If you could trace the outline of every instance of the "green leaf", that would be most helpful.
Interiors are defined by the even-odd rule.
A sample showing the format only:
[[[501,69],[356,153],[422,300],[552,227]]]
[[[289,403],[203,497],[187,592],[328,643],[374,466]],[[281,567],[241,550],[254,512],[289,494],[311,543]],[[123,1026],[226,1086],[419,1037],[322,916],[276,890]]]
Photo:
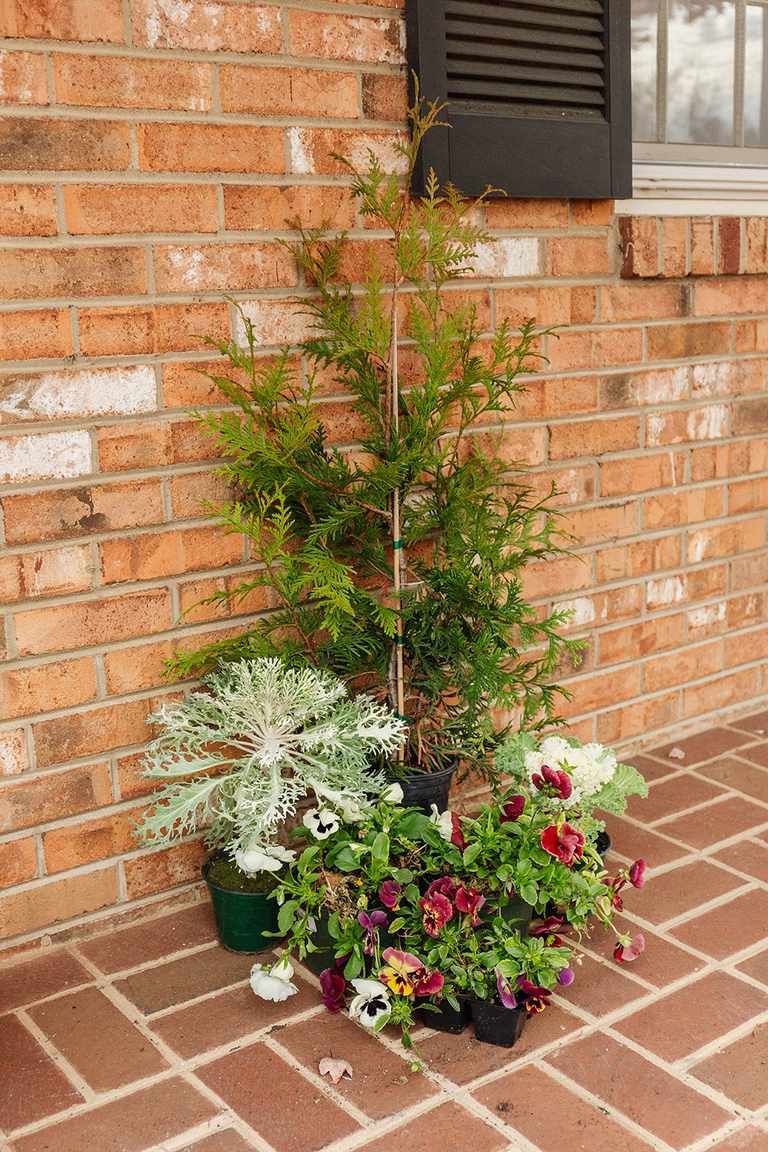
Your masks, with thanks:
[[[393,935],[398,934],[404,927],[406,922],[404,918],[398,917],[388,925],[388,931]]]
[[[278,914],[278,926],[281,933],[286,934],[290,931],[294,923],[295,916],[294,915],[295,911],[299,906],[299,900],[288,900],[281,907]]]
[[[389,860],[390,842],[389,837],[386,833],[382,831],[376,837],[373,843],[371,851],[373,860],[379,863],[385,863]]]
[[[523,886],[520,890],[520,894],[523,900],[530,905],[535,906],[538,899],[538,894],[537,887],[531,883]]]
[[[328,854],[326,863],[332,868],[344,873],[350,873],[358,870],[360,866],[362,852],[359,850],[365,847],[361,845],[353,849],[349,844],[343,844],[338,850]]]
[[[479,855],[483,849],[483,845],[479,842],[476,842],[468,846],[463,853],[462,858],[464,866],[467,867],[471,865]]]

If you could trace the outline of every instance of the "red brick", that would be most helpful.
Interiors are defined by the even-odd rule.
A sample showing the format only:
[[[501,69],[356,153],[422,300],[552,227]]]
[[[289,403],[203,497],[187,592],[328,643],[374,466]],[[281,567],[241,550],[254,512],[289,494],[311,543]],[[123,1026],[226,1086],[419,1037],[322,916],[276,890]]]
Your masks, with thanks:
[[[549,459],[573,458],[580,456],[597,456],[607,453],[629,450],[639,446],[640,420],[636,415],[622,418],[613,417],[603,420],[593,420],[576,423],[553,424],[549,426]],[[620,461],[613,464],[626,468],[628,464],[634,468],[637,461]],[[609,490],[605,495],[613,494]]]
[[[700,316],[721,315],[729,316],[740,313],[749,313],[764,314],[768,309],[765,294],[765,287],[762,281],[743,278],[716,279],[696,285],[695,292],[695,314]]]
[[[589,563],[579,557],[571,557],[530,564],[521,571],[526,598],[534,599],[545,596],[558,595],[591,585],[592,579]]]
[[[211,436],[206,436],[198,422],[193,420],[175,420],[170,423],[172,462],[177,463],[187,463],[215,459],[224,454],[224,449]]]
[[[726,653],[725,664],[726,668],[733,668],[743,664],[762,659],[768,649],[768,626],[753,630],[748,633],[726,638]]]
[[[106,541],[100,545],[100,564],[104,585],[130,580],[155,579],[163,576],[179,574],[205,568],[217,568],[242,561],[242,538],[236,534],[229,534],[222,528],[207,526],[156,534],[145,534],[129,538]]]
[[[725,404],[702,405],[689,411],[657,412],[649,413],[646,422],[646,445],[650,447],[709,439],[719,439],[728,436],[729,409]]]
[[[768,362],[764,359],[753,359],[731,362],[709,363],[695,365],[692,370],[692,394],[694,398],[761,391],[765,389],[766,377],[768,373]]]
[[[86,184],[82,185],[64,185],[63,192],[68,231],[73,234],[114,234],[130,232],[214,232],[218,229],[216,195],[215,188],[203,185],[115,185]]]
[[[605,1152],[620,1147],[626,1152],[651,1152],[652,1145],[621,1126],[601,1108],[578,1097],[538,1068],[525,1067],[476,1090],[473,1094],[478,1101],[506,1122],[509,1136],[520,1133],[533,1146],[545,1152],[556,1152],[558,1148],[589,1149],[593,1152]]]
[[[21,656],[33,655],[40,651],[58,651],[71,647],[81,647],[145,635],[166,629],[170,626],[170,607],[167,590],[162,589],[48,607],[17,613],[15,620],[18,649]]]
[[[89,658],[53,662],[35,666],[25,666],[0,674],[0,699],[3,703],[6,718],[27,716],[86,703],[94,699],[97,693],[96,673],[93,659]]]
[[[100,469],[105,472],[139,468],[157,467],[172,462],[171,425],[166,421],[154,423],[123,424],[100,427],[97,432]]]
[[[602,707],[608,698],[613,704],[639,696],[639,668],[634,667],[593,676],[579,681],[568,687],[572,697],[567,706],[571,715],[580,715]]]
[[[217,1108],[183,1080],[174,1078],[123,1096],[119,1099],[81,1113],[38,1132],[17,1139],[19,1152],[43,1152],[55,1139],[57,1152],[75,1152],[83,1148],[98,1148],[100,1152],[136,1152],[179,1135],[212,1119],[217,1113]]]
[[[595,330],[586,332],[565,332],[556,339],[550,337],[548,343],[549,368],[554,371],[590,368],[602,368],[629,363],[639,363],[642,359],[642,331],[638,328],[622,329]]]
[[[37,723],[33,727],[38,766],[44,767],[126,746],[143,743],[153,734],[145,721],[159,701],[150,699],[126,702],[88,710]]]
[[[760,478],[732,484],[728,486],[728,505],[730,514],[734,515],[768,507],[768,479]]]
[[[19,1020],[12,1016],[4,1018],[4,1041],[0,1055],[0,1074],[10,1090],[4,1093],[0,1106],[0,1124],[7,1131],[27,1125],[82,1102],[84,1098],[74,1087],[48,1054],[44,1051]]]
[[[666,495],[646,497],[644,501],[644,528],[653,529],[679,526],[717,518],[723,514],[723,489],[718,486],[690,490]]]
[[[712,275],[714,268],[713,221],[711,217],[692,217],[691,222],[691,275]]]
[[[238,185],[224,185],[223,191],[226,228],[234,230],[277,231],[287,230],[287,222],[299,216],[305,227],[318,227],[325,222],[332,228],[344,229],[352,227],[355,221],[356,207],[346,188],[316,186]]]
[[[6,539],[9,544],[22,544],[45,540],[84,536],[94,532],[113,531],[128,527],[139,527],[164,521],[160,480],[145,479],[80,488],[61,489],[29,495],[10,496],[2,501],[6,531]]]
[[[682,539],[680,535],[670,535],[653,539],[647,539],[631,544],[601,550],[597,555],[597,569],[599,582],[661,572],[665,569],[678,567],[681,562],[681,547]]]
[[[603,462],[600,466],[600,490],[603,497],[633,492],[642,492],[660,488],[673,487],[683,482],[686,462],[683,453],[671,453]]]
[[[563,228],[568,227],[568,201],[561,199],[549,199],[543,200],[535,199],[493,198],[488,201],[486,211],[486,224],[489,229],[511,229],[548,228],[550,227]]]
[[[756,669],[746,669],[722,677],[707,684],[685,687],[683,694],[683,712],[686,717],[694,716],[757,696],[758,678]]]
[[[228,306],[224,303],[187,304],[80,309],[78,313],[82,354],[88,356],[115,355],[141,355],[192,350],[198,350],[201,337],[207,336],[216,339],[227,339],[229,332]]]
[[[710,528],[697,530],[688,534],[688,562],[692,564],[698,563],[702,560],[723,557],[756,550],[763,544],[764,528],[762,519],[752,519]]]
[[[277,6],[245,3],[221,3],[208,0],[190,0],[185,4],[183,20],[179,18],[176,9],[170,9],[159,0],[131,0],[131,12],[135,45],[156,49],[173,48],[196,51],[221,51],[276,54],[282,52],[282,42],[280,10]]]
[[[99,41],[119,43],[124,42],[124,23],[120,0],[102,0],[96,8],[87,0],[8,0],[0,12],[0,35],[7,37],[47,38],[59,40]]]
[[[359,1131],[359,1123],[306,1081],[300,1074],[262,1044],[252,1044],[197,1069],[195,1074],[268,1143],[281,1152],[307,1152]],[[270,1106],[278,1091],[282,1104],[280,1110]],[[491,1147],[502,1148],[501,1142]]]
[[[163,362],[163,394],[165,407],[170,408],[216,403],[226,403],[226,397],[219,387],[202,373],[238,379],[238,371],[231,372],[230,361],[219,358],[209,360],[172,362]]]
[[[0,939],[36,931],[115,903],[117,898],[117,885],[114,867],[110,867],[56,881],[49,880],[24,890],[11,893],[0,899]]]
[[[713,1132],[730,1120],[730,1114],[708,1099],[612,1038],[604,1035],[593,1035],[568,1046],[565,1051],[551,1054],[547,1062],[635,1123],[675,1148],[681,1148]]]
[[[404,63],[404,26],[401,20],[340,15],[292,9],[289,16],[290,26],[290,54],[295,57],[312,57],[360,62],[398,64]]]
[[[738,273],[740,269],[741,243],[741,222],[739,217],[720,217],[718,224],[719,239],[718,262],[718,271],[721,275]]]
[[[545,472],[538,472],[531,478],[531,487],[543,497],[548,497],[553,484],[556,490],[551,499],[553,506],[586,503],[594,499],[596,489],[595,480],[595,469],[591,463],[581,467],[551,469]]]
[[[295,286],[297,282],[295,263],[292,256],[279,245],[273,243],[252,244],[158,245],[153,248],[156,289],[160,292],[179,292],[224,291]]]
[[[394,121],[400,124],[407,120],[408,98],[407,83],[404,77],[373,73],[363,73],[362,78],[362,100],[363,116],[368,120]]]
[[[205,900],[182,910],[140,921],[119,931],[102,934],[79,945],[84,955],[104,973],[109,974],[132,968],[186,949],[213,942],[217,937],[211,905]]]
[[[86,547],[73,547],[4,557],[0,562],[0,600],[13,600],[57,593],[79,591],[91,587],[90,550]]]
[[[23,728],[0,733],[0,777],[20,774],[28,767],[25,743],[25,734]]]
[[[0,844],[0,887],[10,887],[35,878],[37,869],[35,842],[32,836],[19,839],[7,840]]]
[[[614,201],[609,200],[575,199],[572,203],[572,223],[577,226],[605,226],[611,223],[613,216]]]
[[[626,279],[637,277],[656,277],[659,273],[659,259],[657,221],[655,217],[618,217],[622,259],[621,278]]]
[[[224,124],[149,123],[138,126],[139,164],[142,171],[281,173],[285,172],[285,160],[282,128],[271,126]]]
[[[768,893],[759,889],[737,897],[670,930],[670,934],[682,943],[718,960],[724,960],[729,956],[763,942],[765,934],[765,919],[768,914]],[[766,810],[735,799],[716,807],[723,810],[723,828],[715,829],[709,820],[708,844],[715,844],[718,838],[739,834],[746,835],[750,822],[755,825]],[[680,839],[691,844],[694,837],[699,844],[705,839],[704,835],[688,836],[685,826],[690,827],[690,819],[674,821],[675,832],[680,831]],[[726,821],[724,808],[732,807],[731,818],[738,812],[741,819]],[[738,934],[731,934],[730,928],[736,922],[739,926]],[[751,808],[751,816],[746,812]]]
[[[747,588],[764,584],[768,581],[768,556],[762,554],[759,556],[736,560],[731,563],[731,585],[733,589]]]
[[[568,236],[547,239],[547,274],[553,276],[567,276],[606,275],[613,271],[608,237],[600,236]]]
[[[746,251],[745,268],[745,274],[758,274],[768,272],[768,221],[763,217],[748,217],[745,222]]]
[[[105,1092],[167,1070],[169,1064],[123,1014],[99,989],[93,987],[61,996],[29,1009],[29,1014],[39,1029],[51,1039],[69,1062],[96,1092]]]
[[[0,297],[6,299],[85,296],[126,295],[140,294],[146,292],[145,255],[139,248],[104,248],[32,249],[13,249],[6,251],[0,281]]]
[[[762,432],[768,429],[768,399],[760,398],[761,399],[747,400],[734,404],[732,419],[733,432],[738,435],[744,433]]]
[[[735,597],[691,610],[688,614],[688,632],[690,641],[731,631],[748,624],[753,624],[763,617],[762,596],[752,595]]]
[[[134,833],[134,823],[143,812],[143,806],[114,813],[110,812],[96,819],[69,825],[43,833],[42,837],[47,875],[101,860],[135,850],[138,846]]]
[[[656,325],[649,327],[647,335],[647,355],[649,360],[672,359],[685,359],[692,357],[713,355],[727,353],[730,345],[730,324],[709,322],[672,325]]]
[[[684,643],[684,618],[682,613],[646,621],[640,621],[621,628],[614,629],[600,633],[600,664],[603,665],[632,660],[661,650],[681,647]],[[644,683],[644,687],[649,691],[654,690]]]
[[[210,852],[200,839],[186,842],[132,859],[125,861],[124,867],[128,900],[136,899],[184,883],[199,879],[201,865]]]
[[[162,685],[165,681],[166,662],[172,658],[174,651],[179,645],[178,640],[165,640],[126,648],[106,653],[104,659],[107,687],[109,695],[116,695]]]
[[[56,236],[58,232],[54,189],[48,186],[22,185],[0,185],[0,234],[12,236]]]
[[[726,577],[726,568],[723,564],[679,575],[663,577],[648,581],[646,592],[648,609],[667,607],[697,599],[704,599],[725,591]]]
[[[292,172],[304,174],[348,174],[349,169],[335,156],[341,156],[358,169],[367,170],[370,163],[369,150],[373,151],[385,170],[400,173],[404,171],[403,158],[396,152],[395,143],[402,143],[402,133],[382,130],[336,129],[295,127],[288,130],[292,157]],[[324,18],[325,14],[306,13],[310,16]]]
[[[56,99],[59,104],[120,108],[146,108],[197,111],[209,111],[212,105],[211,64],[176,60],[155,60],[53,53],[53,65]]]
[[[208,511],[200,502],[207,501],[220,505],[226,498],[230,491],[226,478],[217,471],[210,470],[182,473],[171,477],[171,495],[174,518],[179,519],[204,515]]]
[[[351,73],[302,69],[252,67],[236,65],[222,65],[220,72],[221,102],[223,111],[269,115],[282,115],[331,116],[341,118],[358,118],[357,77]]]
[[[688,369],[684,366],[679,367],[627,374],[613,375],[602,378],[600,384],[600,402],[602,410],[612,410],[640,406],[656,406],[688,398]]]
[[[35,958],[5,966],[0,974],[0,1003],[6,1012],[66,990],[93,981],[90,974],[66,949],[53,949]]]
[[[623,501],[599,506],[594,508],[569,512],[567,519],[567,530],[572,532],[584,544],[595,541],[601,541],[636,534],[638,526],[638,509],[636,501]]]
[[[723,667],[723,653],[722,644],[718,642],[702,646],[688,647],[683,651],[654,660],[646,661],[643,666],[643,690],[649,692],[654,692],[677,685],[684,684],[721,671]],[[646,820],[651,817],[644,814]]]
[[[665,317],[680,317],[688,314],[688,291],[684,285],[641,284],[642,285],[630,285],[603,286],[600,291],[601,301],[601,319],[606,322],[633,320],[658,319]]]
[[[91,120],[68,120],[15,117],[0,121],[0,161],[5,169],[14,171],[23,170],[61,171],[72,170],[125,170],[130,162],[129,124],[115,121]]]
[[[73,348],[71,318],[68,309],[46,309],[42,310],[0,313],[0,346],[7,361],[43,358],[64,357],[72,354]]]
[[[698,481],[733,476],[740,476],[752,473],[765,471],[768,464],[768,440],[761,438],[754,440],[737,442],[694,449],[692,456],[692,479]]]
[[[514,288],[496,289],[495,296],[498,322],[507,318],[516,329],[530,319],[535,319],[536,323],[543,326],[566,325],[573,322],[574,303],[578,308],[578,299],[575,295],[576,289],[564,286],[555,288]]]
[[[662,264],[662,276],[669,277],[683,277],[686,273],[686,246],[687,242],[686,235],[687,227],[685,218],[679,217],[667,217],[662,220],[662,241],[663,245]]]
[[[0,792],[0,818],[3,832],[18,830],[51,820],[73,815],[109,804],[112,799],[108,765],[103,763],[56,773],[47,773],[4,786]]]

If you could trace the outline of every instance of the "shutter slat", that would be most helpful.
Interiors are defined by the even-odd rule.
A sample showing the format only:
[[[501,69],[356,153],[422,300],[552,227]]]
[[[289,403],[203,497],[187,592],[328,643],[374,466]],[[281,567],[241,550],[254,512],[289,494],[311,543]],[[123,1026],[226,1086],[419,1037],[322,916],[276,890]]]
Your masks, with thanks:
[[[452,77],[476,76],[490,79],[504,79],[535,82],[540,81],[555,84],[570,84],[575,86],[604,87],[604,79],[600,71],[577,69],[571,69],[558,73],[549,69],[530,66],[509,64],[501,62],[492,62],[450,58],[448,62],[448,70],[449,84]]]
[[[484,3],[475,3],[470,0],[446,0],[446,17],[468,17],[475,20],[487,19],[504,26],[526,25],[559,28],[566,28],[602,35],[602,24],[599,18],[588,16],[571,16],[560,13],[535,12],[522,8],[507,8],[503,6]]]
[[[463,41],[469,38],[500,40],[506,43],[513,41],[564,48],[582,49],[588,51],[600,51],[601,43],[599,37],[582,34],[516,27],[513,29],[497,25],[466,20],[458,20],[446,17],[446,39],[449,52],[453,40]]]
[[[558,89],[551,85],[545,86],[506,84],[502,82],[489,81],[477,78],[472,80],[452,79],[449,74],[448,83],[449,97],[471,97],[475,99],[492,99],[497,98],[536,103],[600,105],[604,103],[602,95],[596,92],[579,88],[566,88]]]
[[[531,62],[537,65],[553,64],[568,68],[576,67],[587,70],[593,70],[603,74],[603,59],[598,55],[580,52],[560,52],[549,49],[541,49],[527,45],[514,45],[494,43],[481,43],[469,40],[465,42],[452,40],[447,57],[449,61],[464,59],[505,60],[522,60]]]

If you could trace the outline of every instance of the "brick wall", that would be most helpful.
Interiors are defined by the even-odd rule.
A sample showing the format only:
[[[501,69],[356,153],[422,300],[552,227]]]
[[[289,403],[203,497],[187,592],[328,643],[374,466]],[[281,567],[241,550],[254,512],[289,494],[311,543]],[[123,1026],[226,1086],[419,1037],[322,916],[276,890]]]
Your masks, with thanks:
[[[405,115],[402,19],[398,7],[297,0],[292,4],[199,0],[6,0],[0,9],[0,229],[4,250],[0,266],[0,479],[4,538],[0,584],[5,613],[5,663],[0,676],[0,935],[9,947],[32,945],[51,928],[76,931],[95,917],[136,914],[145,903],[193,898],[200,845],[149,853],[135,850],[129,828],[147,790],[138,773],[148,714],[180,688],[163,681],[161,666],[173,649],[240,628],[248,618],[190,606],[249,569],[243,545],[202,519],[197,501],[221,493],[210,450],[185,410],[222,399],[205,379],[187,371],[206,357],[194,334],[229,335],[234,319],[225,294],[246,302],[265,347],[301,336],[301,322],[288,298],[302,284],[276,240],[290,215],[356,229],[336,151],[360,162],[370,146],[389,164]],[[767,693],[765,509],[768,505],[768,291],[765,219],[614,218],[606,202],[493,201],[485,220],[500,242],[480,254],[474,278],[454,289],[473,296],[489,329],[504,317],[570,326],[543,344],[550,368],[532,379],[508,436],[510,458],[527,457],[542,488],[557,481],[577,555],[529,570],[530,594],[574,609],[572,632],[592,642],[580,670],[561,670],[574,694],[568,709],[578,735],[631,746],[675,735],[728,712],[754,710]],[[348,440],[344,403],[329,397],[328,426]],[[349,261],[360,261],[368,231],[359,228]]]

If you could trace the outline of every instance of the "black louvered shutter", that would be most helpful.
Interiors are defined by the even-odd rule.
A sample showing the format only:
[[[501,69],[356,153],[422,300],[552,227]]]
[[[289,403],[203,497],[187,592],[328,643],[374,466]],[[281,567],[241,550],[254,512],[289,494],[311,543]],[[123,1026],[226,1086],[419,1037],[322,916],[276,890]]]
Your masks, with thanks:
[[[411,0],[406,0],[408,66],[418,77],[422,96],[449,104],[441,115],[451,128],[435,128],[426,135],[414,181],[414,192],[423,192],[426,176],[432,167],[442,185],[449,181],[468,195],[479,195],[489,184],[510,196],[600,198],[631,197],[631,152],[629,0]]]

